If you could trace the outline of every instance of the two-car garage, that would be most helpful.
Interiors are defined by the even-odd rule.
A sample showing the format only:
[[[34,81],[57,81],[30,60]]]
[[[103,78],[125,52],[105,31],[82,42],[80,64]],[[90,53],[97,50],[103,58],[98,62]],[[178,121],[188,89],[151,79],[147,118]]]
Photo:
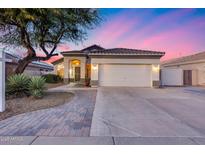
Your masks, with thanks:
[[[122,65],[116,64],[102,64],[104,65],[99,65],[99,74],[98,81],[100,86],[117,86],[136,87],[151,87],[152,85],[151,77],[152,73],[152,69],[151,65],[140,65],[126,64]]]
[[[151,87],[158,86],[159,84],[159,59],[111,59],[93,58],[91,61],[92,65],[91,76],[91,82],[93,86],[93,83],[98,86],[102,86],[123,87]]]
[[[159,86],[159,70],[160,58],[166,53],[162,52],[143,50],[132,49],[120,48],[112,48],[114,49],[94,50],[89,52],[88,56],[90,57],[91,66],[91,86],[107,86],[130,87],[150,87]]]

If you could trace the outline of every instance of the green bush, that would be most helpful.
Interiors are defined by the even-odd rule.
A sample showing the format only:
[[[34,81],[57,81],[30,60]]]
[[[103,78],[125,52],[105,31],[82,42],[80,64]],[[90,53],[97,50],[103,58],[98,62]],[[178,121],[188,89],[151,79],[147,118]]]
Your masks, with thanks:
[[[23,74],[18,74],[8,77],[6,84],[6,93],[7,97],[12,97],[10,98],[17,97],[21,97],[26,95],[27,96],[31,95],[35,98],[39,98],[43,97],[45,86],[45,78],[41,77],[33,77],[31,78]]]
[[[13,75],[9,77],[8,78],[6,84],[6,92],[7,96],[12,95],[16,97],[22,96],[24,95],[28,95],[29,93],[28,85],[29,85],[30,78],[27,76],[23,74],[15,74],[17,75]]]
[[[58,83],[63,81],[63,80],[59,75],[51,74],[48,74],[41,76],[44,77],[46,81],[46,83]]]
[[[45,80],[46,82],[45,78],[41,77],[32,77],[29,83],[29,91],[31,95],[35,98],[42,98],[44,93],[45,85]]]

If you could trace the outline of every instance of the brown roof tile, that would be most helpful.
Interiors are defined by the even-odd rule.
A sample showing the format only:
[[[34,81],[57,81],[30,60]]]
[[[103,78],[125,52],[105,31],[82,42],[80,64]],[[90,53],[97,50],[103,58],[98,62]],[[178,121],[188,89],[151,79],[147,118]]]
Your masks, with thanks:
[[[73,54],[77,54],[86,55],[86,53],[85,52],[80,50],[81,51],[77,50],[73,50],[75,51],[67,51],[61,52],[62,55]]]
[[[90,51],[89,54],[90,55],[160,55],[162,56],[166,53],[164,52],[155,51],[145,50],[134,49],[120,48],[114,48],[110,49],[107,49],[94,51]]]
[[[155,51],[147,50],[134,49],[122,48],[117,48],[105,49],[97,45],[93,45],[91,46],[90,46],[81,50],[72,51],[68,51],[60,52],[64,55],[71,55],[75,54],[80,55],[78,54],[83,55],[151,55],[162,56],[166,53],[164,52]]]

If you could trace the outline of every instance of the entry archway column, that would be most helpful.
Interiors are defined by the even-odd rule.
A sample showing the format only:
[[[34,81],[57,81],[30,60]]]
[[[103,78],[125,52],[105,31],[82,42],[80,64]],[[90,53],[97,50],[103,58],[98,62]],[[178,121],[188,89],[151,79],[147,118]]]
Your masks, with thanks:
[[[69,83],[70,73],[70,59],[68,57],[64,57],[64,83]]]

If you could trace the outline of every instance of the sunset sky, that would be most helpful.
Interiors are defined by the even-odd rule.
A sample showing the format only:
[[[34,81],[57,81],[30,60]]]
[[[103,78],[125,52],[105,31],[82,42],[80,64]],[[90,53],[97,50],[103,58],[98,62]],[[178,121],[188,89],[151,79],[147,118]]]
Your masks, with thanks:
[[[205,9],[100,9],[100,14],[103,19],[100,25],[93,30],[88,31],[87,40],[77,45],[73,43],[68,42],[58,48],[58,51],[81,49],[84,47],[94,44],[100,45],[105,48],[109,48],[120,47],[129,48],[144,49],[162,51],[166,52],[166,55],[160,60],[166,60],[199,52],[205,51]]]

